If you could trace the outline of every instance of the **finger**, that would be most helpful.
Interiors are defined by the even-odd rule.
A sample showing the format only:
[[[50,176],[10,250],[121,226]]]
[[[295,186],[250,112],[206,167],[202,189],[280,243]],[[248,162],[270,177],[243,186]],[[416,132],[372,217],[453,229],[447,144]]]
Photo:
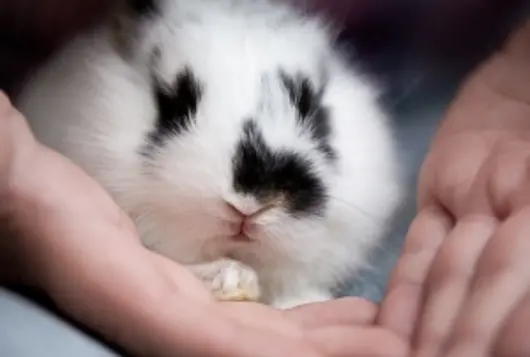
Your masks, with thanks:
[[[291,357],[295,356],[314,357],[332,357],[317,352],[316,347],[314,347],[301,337],[297,338],[287,335],[282,334],[281,331],[270,331],[242,323],[231,327],[231,328],[220,333],[212,334],[206,338],[202,337],[202,344],[213,342],[210,349],[204,348],[205,353],[200,355],[194,354],[181,354],[185,356],[209,357],[213,356],[220,357]],[[235,315],[240,316],[239,312]]]
[[[329,326],[352,325],[370,324],[373,320],[376,312],[376,308],[372,303],[358,299],[339,299],[336,301],[331,301],[320,303],[310,304],[289,310],[284,311],[275,309],[261,304],[236,302],[232,303],[228,302],[220,304],[225,312],[234,319],[243,324],[250,326],[254,325],[255,327],[280,332],[285,335],[297,338],[301,338],[301,331]]]
[[[361,325],[373,323],[377,312],[377,306],[373,303],[364,299],[352,297],[353,298],[346,298],[338,299],[321,303],[310,304],[285,311],[286,316],[301,326],[308,329],[318,327],[322,327],[328,325]]]
[[[421,304],[423,285],[433,260],[440,246],[449,233],[452,226],[450,218],[440,209],[436,207],[429,207],[421,211],[412,224],[408,234],[406,244],[403,252],[392,275],[387,294],[382,305],[377,319],[378,323],[396,333],[407,340],[411,338]]]
[[[493,356],[498,357],[530,356],[530,340],[528,337],[528,332],[530,329],[530,294],[527,293],[521,304],[514,310],[504,326],[502,331],[495,343]]]
[[[284,311],[278,310],[265,305],[249,302],[222,302],[224,303],[217,303],[225,314],[242,325],[251,326],[261,329],[278,332],[286,336],[289,336],[295,338],[302,338],[302,330],[295,322],[288,319]]]
[[[213,295],[207,290],[202,282],[198,279],[188,270],[183,266],[161,255],[154,252],[148,251],[148,253],[153,262],[158,266],[163,276],[167,278],[171,283],[179,292],[181,294],[195,300],[196,301],[205,303],[214,302]]]
[[[530,279],[530,263],[528,259],[528,253],[530,249],[530,241],[527,236],[530,229],[530,208],[525,208],[512,216],[502,225],[494,236],[487,244],[477,266],[477,271],[480,275],[476,276],[446,348],[450,357],[478,356],[487,355],[504,322],[523,298],[527,290]]]
[[[243,324],[247,325],[279,332],[285,335],[297,338],[301,338],[301,331],[316,328],[322,328],[328,326],[333,326],[357,324],[368,324],[372,323],[377,310],[374,304],[357,298],[348,299],[350,298],[305,305],[300,307],[285,311],[274,309],[264,305],[254,303],[232,302],[227,302],[220,304],[225,312],[234,319]]]
[[[218,304],[197,304],[192,300],[185,301],[179,298],[178,294],[172,294],[169,289],[167,294],[159,297],[148,311],[143,311],[142,315],[135,311],[129,311],[124,317],[131,322],[131,317],[135,317],[135,324],[128,327],[128,331],[123,330],[119,337],[131,344],[140,344],[139,355],[152,356],[162,356],[227,357],[290,357],[295,356],[324,357],[302,338],[302,333],[295,336],[286,333],[280,328],[270,328],[265,321],[268,317],[253,310],[234,309],[231,317],[221,311]],[[243,320],[238,319],[247,312],[256,319],[252,325]]]
[[[424,302],[419,323],[416,328],[414,343],[417,356],[428,357],[438,356],[455,322],[474,275],[475,266],[486,244],[497,228],[497,220],[486,216],[473,216],[461,220],[450,234],[440,249],[434,261],[426,283]]]
[[[351,327],[331,327],[314,330],[308,333],[308,337],[323,354],[330,357],[350,357],[354,356],[385,357],[403,357],[408,356],[408,348],[406,343],[388,330],[376,327],[369,327],[353,326]]]

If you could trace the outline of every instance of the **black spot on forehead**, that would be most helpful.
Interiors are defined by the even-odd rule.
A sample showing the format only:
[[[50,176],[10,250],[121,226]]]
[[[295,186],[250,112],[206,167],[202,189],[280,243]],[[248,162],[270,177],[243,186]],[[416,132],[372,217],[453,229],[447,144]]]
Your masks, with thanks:
[[[283,150],[271,150],[266,144],[261,132],[254,121],[248,119],[243,126],[243,135],[237,146],[233,161],[233,185],[236,192],[252,195],[263,203],[276,198],[279,196],[283,197],[288,210],[294,215],[319,215],[323,213],[326,201],[326,192],[324,184],[316,175],[309,160],[298,154]]]
[[[300,74],[293,76],[288,75],[285,71],[280,71],[280,75],[292,103],[298,111],[297,121],[299,125],[310,131],[312,137],[317,143],[319,150],[330,160],[336,159],[336,153],[330,145],[331,128],[330,119],[330,110],[322,105],[322,98],[325,87],[317,91],[314,85],[307,76]]]
[[[191,71],[187,68],[177,74],[173,83],[169,84],[164,84],[159,80],[154,79],[154,94],[158,112],[155,129],[150,133],[150,142],[156,145],[162,145],[168,137],[177,136],[189,129],[194,123],[198,105],[202,96],[202,89],[200,84]]]

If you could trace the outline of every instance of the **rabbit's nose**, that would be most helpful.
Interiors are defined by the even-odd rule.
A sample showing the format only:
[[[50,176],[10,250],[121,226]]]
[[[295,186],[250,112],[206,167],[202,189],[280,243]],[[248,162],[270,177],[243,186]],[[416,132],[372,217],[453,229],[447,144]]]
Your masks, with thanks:
[[[227,208],[228,216],[227,220],[229,223],[231,231],[235,234],[240,234],[244,231],[244,227],[249,217],[249,216],[232,204],[227,202],[226,204]]]
[[[256,224],[253,222],[255,217],[262,211],[258,210],[250,214],[243,213],[242,211],[235,206],[229,203],[227,203],[230,211],[234,218],[230,223],[233,232],[238,235],[246,235],[246,236],[250,235],[254,232],[256,228]]]
[[[249,217],[250,215],[245,213],[234,205],[228,202],[226,202],[230,216],[235,220],[242,221]]]
[[[237,222],[232,222],[228,223],[230,224],[231,231],[233,235],[250,235],[255,232],[256,228],[256,224],[253,222],[252,218],[247,218]]]
[[[245,235],[246,236],[252,236],[255,232],[257,228],[257,226],[255,222],[253,221],[252,217],[247,217],[243,222],[241,226],[241,233]]]
[[[280,206],[283,202],[283,197],[277,197],[265,203],[254,201],[256,200],[248,201],[243,201],[239,204],[235,204],[229,201],[225,201],[229,212],[235,217],[241,219],[245,219],[254,218],[260,216],[264,214],[270,210]]]

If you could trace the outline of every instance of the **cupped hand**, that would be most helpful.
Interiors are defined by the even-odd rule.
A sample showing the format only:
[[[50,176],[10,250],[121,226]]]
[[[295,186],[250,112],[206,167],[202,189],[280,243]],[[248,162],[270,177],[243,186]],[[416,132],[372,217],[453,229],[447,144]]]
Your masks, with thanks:
[[[530,340],[526,337],[530,326],[530,57],[530,26],[527,25],[513,37],[505,48],[475,72],[461,90],[440,128],[420,174],[419,195],[419,212],[409,231],[405,248],[393,275],[387,296],[378,317],[379,323],[411,341],[414,357],[473,357],[500,356],[521,357],[530,355]]]
[[[407,347],[390,332],[372,325],[377,309],[371,303],[358,299],[344,299],[281,312],[262,305],[247,303],[217,303],[200,283],[184,268],[144,248],[140,243],[132,223],[103,190],[80,169],[65,158],[36,142],[20,113],[13,109],[5,96],[0,95],[0,179],[1,213],[15,236],[9,237],[13,254],[19,255],[24,263],[23,282],[44,289],[66,313],[111,340],[140,355],[153,356],[173,356],[288,357],[405,356]]]

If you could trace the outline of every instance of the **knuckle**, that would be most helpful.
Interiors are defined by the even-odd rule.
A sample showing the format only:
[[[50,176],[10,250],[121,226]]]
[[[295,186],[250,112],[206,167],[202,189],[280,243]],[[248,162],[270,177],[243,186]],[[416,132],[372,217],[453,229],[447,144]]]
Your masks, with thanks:
[[[438,251],[452,228],[452,223],[451,219],[438,209],[434,207],[421,210],[409,229],[403,252],[398,262],[393,274],[393,280],[398,281],[402,284],[417,286],[422,286],[429,271],[432,263]]]
[[[497,216],[504,219],[511,214],[521,200],[521,195],[530,180],[530,143],[517,139],[501,140],[492,152],[486,164],[487,183],[486,184],[486,195]]]
[[[440,250],[433,267],[431,281],[441,284],[456,282],[467,281],[473,278],[477,262],[484,248],[498,226],[496,220],[484,215],[469,215],[460,220],[451,233],[446,242]]]
[[[444,153],[438,158],[435,166],[436,170],[434,174],[434,189],[440,202],[452,212],[455,216],[459,217],[465,210],[470,193],[476,182],[477,176],[482,168],[484,161],[489,157],[489,147],[484,143],[484,139],[477,135],[462,135],[461,137],[455,138],[444,148]]]
[[[452,228],[453,224],[452,220],[440,209],[436,207],[431,207],[422,209],[412,223],[407,236],[405,251],[411,253],[429,250],[437,250],[440,245],[449,233]],[[425,239],[426,236],[430,236],[432,239]]]

